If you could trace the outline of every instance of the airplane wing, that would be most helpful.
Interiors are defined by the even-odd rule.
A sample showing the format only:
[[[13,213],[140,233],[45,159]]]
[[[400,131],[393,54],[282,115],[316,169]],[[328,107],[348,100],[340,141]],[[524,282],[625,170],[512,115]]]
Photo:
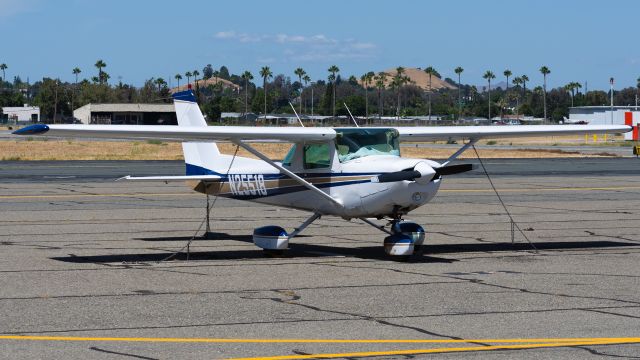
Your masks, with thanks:
[[[290,142],[330,140],[336,138],[336,132],[331,128],[267,127],[237,126],[218,126],[196,127],[165,125],[160,126],[155,125],[55,125],[36,124],[14,131],[13,134],[20,135],[41,135],[61,137],[86,138],[97,138],[143,140],[149,140],[154,139],[158,140],[188,142],[193,141],[232,141],[237,140],[260,141],[272,141]]]
[[[486,138],[519,137],[554,136],[564,135],[589,134],[622,133],[631,131],[632,127],[625,125],[520,125],[518,126],[446,126],[424,127],[397,127],[401,141],[429,141],[455,139],[479,139]]]
[[[175,181],[187,181],[191,180],[206,181],[216,181],[221,179],[223,177],[216,175],[202,175],[170,176],[155,176],[135,177],[128,175],[123,177],[116,179],[116,181],[126,180],[139,181],[160,181],[164,182]]]

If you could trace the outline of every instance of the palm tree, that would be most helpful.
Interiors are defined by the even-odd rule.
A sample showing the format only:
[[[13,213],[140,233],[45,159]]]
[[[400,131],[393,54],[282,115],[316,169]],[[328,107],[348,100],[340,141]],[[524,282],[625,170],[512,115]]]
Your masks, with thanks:
[[[528,76],[527,75],[523,75],[521,76],[523,87],[523,96],[526,96],[526,84],[529,80]]]
[[[335,116],[335,111],[336,91],[336,87],[335,80],[337,79],[336,75],[340,70],[336,65],[332,65],[328,70],[331,74],[331,79],[333,91],[333,102],[332,100],[333,105],[333,109],[332,114],[334,118]]]
[[[461,73],[465,70],[461,67],[459,66],[454,69],[454,71],[458,76],[458,98],[459,110],[458,119],[460,119],[462,110],[461,90]]]
[[[254,78],[251,72],[249,71],[245,71],[241,76],[245,83],[244,89],[245,91],[245,114],[249,113],[248,112],[248,82]]]
[[[509,87],[509,78],[512,74],[512,72],[508,69],[506,69],[503,73],[503,74],[506,78],[506,90],[508,93]]]
[[[431,120],[432,106],[431,98],[432,88],[432,76],[438,73],[437,72],[431,65],[424,70],[429,76],[429,89],[428,98],[429,120]]]
[[[384,72],[379,72],[376,78],[376,86],[378,90],[378,97],[379,117],[380,119],[383,115],[384,111],[384,105],[383,101],[382,92],[385,88],[386,82],[386,78],[387,74]]]
[[[489,70],[488,69],[482,77],[488,81],[488,113],[489,117],[488,118],[490,122],[491,120],[491,80],[495,78],[495,74],[491,71]]]
[[[305,70],[299,67],[300,68],[295,69],[294,74],[298,76],[300,84],[301,84],[302,87],[302,79],[306,74]],[[301,89],[300,93],[300,97],[299,112],[302,113],[302,94],[304,89]]]
[[[190,79],[193,75],[190,71],[188,71],[186,72],[185,73],[186,78],[187,76],[188,84],[190,84]]]
[[[578,82],[571,82],[564,86],[564,88],[565,90],[571,93],[571,105],[573,108],[574,104],[575,90],[580,88],[583,86]]]
[[[500,110],[500,116],[502,119],[503,115],[503,111],[508,105],[508,104],[505,98],[503,97],[496,102],[496,104]]]
[[[102,70],[103,68],[107,66],[107,65],[104,61],[100,59],[93,65],[99,70],[98,79],[101,85],[103,83],[104,77]]]
[[[178,90],[180,86],[180,81],[182,78],[183,77],[179,74],[177,74],[173,77],[177,80],[177,86]]]
[[[544,116],[545,122],[547,118],[546,95],[546,78],[549,73],[550,75],[550,70],[547,66],[542,66],[539,70],[543,75],[543,98]]]
[[[5,71],[8,67],[5,63],[1,63],[3,64],[0,64],[0,71],[1,69],[3,74],[2,78],[3,82],[6,81],[5,75]]]
[[[198,87],[197,76],[201,74],[199,72],[198,70],[194,70],[193,69],[192,74],[194,78],[194,83],[196,87],[197,90]]]
[[[396,115],[399,119],[400,115],[400,91],[402,87],[405,83],[405,79],[404,74],[405,70],[402,66],[396,68],[396,74],[393,79],[392,84],[396,89],[397,95],[396,111]]]
[[[72,71],[72,72],[75,76],[75,83],[77,87],[78,78],[78,76],[81,72],[81,69],[79,67],[75,67]],[[1,68],[1,64],[0,66]]]
[[[74,98],[75,92],[77,88],[78,76],[81,72],[81,70],[79,67],[75,67],[72,71],[72,72],[75,76],[75,80],[74,87],[72,92],[71,107],[72,111],[74,108]],[[0,66],[1,68],[1,64]]]
[[[267,90],[266,88],[267,84],[267,80],[273,76],[272,72],[268,66],[261,67],[260,74],[263,79],[264,104],[264,112],[265,120],[266,122],[267,106]]]
[[[368,121],[368,94],[369,88],[373,79],[375,75],[375,73],[370,71],[362,75],[360,79],[362,83],[365,90],[365,117]]]
[[[303,79],[305,88],[308,87],[308,85],[311,81],[311,77],[310,79],[309,75],[305,74],[302,78]],[[307,110],[306,103],[305,105],[305,113]],[[312,91],[312,97],[313,95],[313,89]],[[312,102],[313,104],[313,100],[312,98]]]

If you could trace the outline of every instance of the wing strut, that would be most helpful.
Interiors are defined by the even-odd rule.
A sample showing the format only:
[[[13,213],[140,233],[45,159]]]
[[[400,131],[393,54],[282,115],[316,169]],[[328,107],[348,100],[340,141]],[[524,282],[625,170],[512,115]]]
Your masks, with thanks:
[[[476,138],[471,138],[470,141],[463,146],[446,160],[445,162],[440,165],[445,166],[449,163],[454,160],[465,151],[470,147],[474,145],[480,139]]]
[[[235,144],[241,147],[261,159],[296,181],[318,195],[330,201],[342,209],[344,206],[339,200],[324,192],[309,182],[300,177],[294,173],[275,162],[246,143],[239,141],[234,141]]]

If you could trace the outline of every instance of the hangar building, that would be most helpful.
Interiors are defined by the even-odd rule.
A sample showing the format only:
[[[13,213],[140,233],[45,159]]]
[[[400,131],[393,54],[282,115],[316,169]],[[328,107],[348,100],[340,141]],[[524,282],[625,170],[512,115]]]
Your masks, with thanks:
[[[640,116],[640,108],[633,106],[614,106],[612,111],[612,106],[581,106],[579,107],[569,107],[569,120],[574,121],[585,121],[591,125],[604,125],[615,124],[620,125],[625,124],[625,113],[630,112],[639,113],[633,116]]]
[[[74,110],[73,116],[83,124],[118,124],[141,125],[177,125],[177,121],[174,104],[128,104],[124,103],[116,104],[92,104],[90,103]]]

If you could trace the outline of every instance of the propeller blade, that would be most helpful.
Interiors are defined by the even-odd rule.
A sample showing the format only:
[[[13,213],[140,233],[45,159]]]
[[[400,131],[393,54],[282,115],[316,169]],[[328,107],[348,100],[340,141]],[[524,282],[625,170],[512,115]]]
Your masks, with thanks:
[[[434,169],[436,173],[435,177],[445,175],[451,175],[465,172],[473,170],[473,164],[458,164],[454,165],[449,165]]]
[[[382,174],[375,177],[371,180],[374,182],[384,183],[389,182],[403,181],[406,180],[411,181],[417,178],[421,177],[421,172],[414,170],[404,170],[395,172]]]
[[[384,183],[402,181],[414,181],[422,177],[423,173],[415,169],[413,170],[405,170],[382,174],[371,179],[372,182]],[[428,183],[432,179],[440,176],[457,174],[473,170],[473,164],[457,164],[453,165],[445,166],[431,170],[433,168],[429,167],[428,168],[431,173],[425,172],[425,179],[424,183]],[[415,168],[419,168],[418,164]],[[434,170],[436,174],[432,174]]]

